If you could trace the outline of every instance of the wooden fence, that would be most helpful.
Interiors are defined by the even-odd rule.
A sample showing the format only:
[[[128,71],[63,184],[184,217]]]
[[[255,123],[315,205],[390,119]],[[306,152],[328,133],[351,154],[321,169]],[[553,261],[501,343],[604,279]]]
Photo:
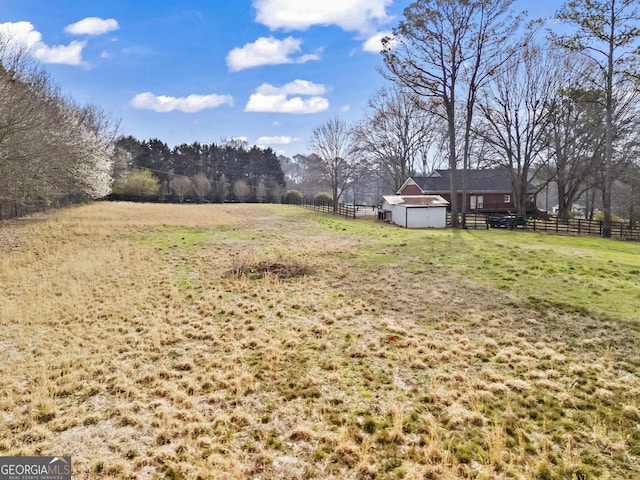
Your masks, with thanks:
[[[591,236],[602,236],[603,222],[583,219],[570,219],[565,221],[555,218],[546,220],[542,219],[528,218],[526,226],[518,226],[515,230],[525,230],[537,232],[543,232],[562,235]],[[333,210],[333,205],[324,203],[318,204],[311,202],[303,202],[302,206],[319,212],[333,214],[352,219],[377,216],[377,207],[358,205],[345,205],[339,204],[336,211]],[[625,240],[640,241],[640,227],[629,228],[628,223],[612,222],[611,238],[617,238]],[[466,214],[466,229],[488,229],[487,214]],[[447,224],[451,225],[451,215],[447,212]]]
[[[528,218],[526,227],[517,227],[517,229],[523,229],[531,231],[568,235],[587,236],[602,236],[603,228],[603,222],[584,219],[571,219],[564,221],[557,218],[545,219]],[[640,241],[640,227],[630,228],[628,223],[618,222],[611,222],[611,238],[618,238],[626,240]],[[486,221],[486,215],[482,214],[466,214],[466,228],[473,229],[484,229],[488,228]],[[450,225],[450,216],[448,213],[448,222]]]
[[[359,205],[350,205],[338,204],[336,211],[334,211],[332,203],[316,203],[312,202],[303,202],[302,206],[319,212],[333,214],[348,218],[352,218],[377,217],[377,207],[373,206]]]

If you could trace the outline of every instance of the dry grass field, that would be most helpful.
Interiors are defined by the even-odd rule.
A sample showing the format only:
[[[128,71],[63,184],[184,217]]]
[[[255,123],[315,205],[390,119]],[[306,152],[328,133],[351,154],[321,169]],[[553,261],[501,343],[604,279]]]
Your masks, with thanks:
[[[520,232],[409,231],[370,220],[346,220],[309,212],[299,207],[247,205],[167,205],[99,203],[0,224],[0,455],[72,455],[74,479],[110,478],[231,479],[640,479],[640,245],[601,240],[563,239]],[[581,291],[585,307],[575,302]]]

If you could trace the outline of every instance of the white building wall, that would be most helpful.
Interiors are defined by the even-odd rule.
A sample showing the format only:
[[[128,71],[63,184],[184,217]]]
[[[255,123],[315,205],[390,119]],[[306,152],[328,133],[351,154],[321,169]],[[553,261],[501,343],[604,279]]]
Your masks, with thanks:
[[[446,227],[446,207],[408,207],[410,208],[405,208],[407,212],[406,217],[407,219],[405,227],[409,228],[442,228]]]
[[[446,228],[446,206],[434,207],[420,206],[408,207],[405,205],[398,205],[384,204],[383,209],[391,212],[391,222],[402,227],[409,228]]]

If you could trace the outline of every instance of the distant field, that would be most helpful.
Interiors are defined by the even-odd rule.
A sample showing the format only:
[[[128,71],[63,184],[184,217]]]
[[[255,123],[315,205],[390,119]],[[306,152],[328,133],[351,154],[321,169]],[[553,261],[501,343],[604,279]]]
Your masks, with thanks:
[[[613,479],[640,478],[640,244],[598,239],[559,237],[516,231],[405,230],[369,219],[351,220],[314,213],[295,206],[249,205],[170,205],[99,203],[0,224],[0,455],[72,455],[74,478],[331,479]]]

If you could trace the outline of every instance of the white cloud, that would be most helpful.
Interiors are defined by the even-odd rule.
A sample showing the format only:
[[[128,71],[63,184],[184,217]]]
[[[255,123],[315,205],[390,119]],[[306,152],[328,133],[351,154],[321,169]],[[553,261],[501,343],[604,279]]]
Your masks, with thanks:
[[[69,25],[64,30],[65,32],[76,35],[101,35],[111,31],[118,30],[119,26],[118,22],[114,19],[103,19],[96,17],[88,17],[84,19]]]
[[[299,139],[289,136],[260,136],[256,142],[257,146],[280,145],[290,145],[293,141],[297,141]]]
[[[170,112],[176,110],[192,113],[225,105],[233,106],[233,98],[229,95],[219,95],[215,94],[205,95],[197,95],[193,94],[186,97],[157,96],[150,92],[146,92],[137,95],[130,101],[130,105],[135,108],[153,110],[157,112]]]
[[[312,82],[304,80],[297,79],[288,83],[281,87],[276,87],[268,83],[264,83],[257,88],[256,92],[265,95],[278,95],[282,94],[289,95],[323,95],[327,89],[325,85],[321,84],[316,84]]]
[[[363,47],[364,52],[376,53],[380,53],[383,49],[382,40],[385,37],[391,37],[393,32],[380,32],[372,36],[364,42]]]
[[[23,21],[14,23],[9,22],[0,24],[0,37],[5,38],[12,45],[19,48],[22,47],[29,51],[34,58],[43,63],[51,63],[73,65],[82,65],[82,51],[86,45],[86,41],[73,41],[68,45],[48,46],[43,42],[41,33],[35,29],[31,23]]]
[[[277,113],[306,114],[317,113],[326,110],[329,106],[328,100],[322,97],[316,96],[308,98],[297,97],[289,98],[285,95],[266,95],[258,93],[251,95],[249,100],[245,108],[245,112],[268,112]]]
[[[50,47],[43,44],[32,48],[32,55],[38,60],[44,63],[55,64],[80,65],[82,64],[82,52],[87,43],[84,41],[72,41],[69,45],[65,46],[62,45],[58,46]]]
[[[245,108],[245,112],[269,112],[280,113],[303,114],[317,113],[326,110],[329,106],[329,101],[325,98],[321,96],[325,93],[327,89],[325,85],[315,83],[304,80],[297,79],[288,83],[281,87],[277,87],[267,83],[261,84],[251,96]],[[300,95],[308,96],[308,98],[304,98]]]
[[[236,48],[230,51],[226,58],[226,63],[230,71],[238,71],[249,68],[265,65],[272,65],[294,63],[305,63],[312,60],[319,60],[318,54],[306,54],[296,57],[294,55],[300,52],[302,40],[290,36],[282,40],[271,37],[260,37],[255,42],[246,44],[242,47]]]
[[[375,30],[375,26],[390,21],[385,9],[392,4],[394,0],[258,0],[254,0],[253,5],[256,10],[256,20],[272,29],[303,30],[315,25],[336,25],[346,31],[356,31],[360,33],[369,33]]]
[[[345,113],[349,112],[351,110],[351,106],[349,105],[345,105],[341,107],[341,111]]]

